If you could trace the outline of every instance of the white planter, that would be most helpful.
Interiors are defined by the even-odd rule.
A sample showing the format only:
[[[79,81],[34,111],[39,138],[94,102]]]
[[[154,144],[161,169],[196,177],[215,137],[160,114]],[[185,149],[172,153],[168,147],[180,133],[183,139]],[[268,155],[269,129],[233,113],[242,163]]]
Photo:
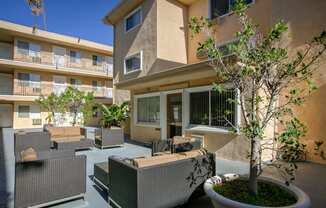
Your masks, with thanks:
[[[222,183],[220,176],[214,176],[206,181],[204,185],[204,188],[205,192],[210,198],[215,208],[263,208],[260,206],[251,205],[231,200],[215,192],[213,188],[214,184],[221,183]],[[311,207],[311,202],[309,197],[307,194],[297,187],[293,185],[287,186],[283,183],[279,181],[266,177],[259,177],[259,181],[263,181],[268,183],[272,183],[277,185],[291,193],[297,198],[297,202],[295,204],[287,206],[279,207],[277,208],[307,208]],[[223,176],[236,176],[238,175],[232,174],[227,174]],[[231,180],[233,179],[228,179]]]

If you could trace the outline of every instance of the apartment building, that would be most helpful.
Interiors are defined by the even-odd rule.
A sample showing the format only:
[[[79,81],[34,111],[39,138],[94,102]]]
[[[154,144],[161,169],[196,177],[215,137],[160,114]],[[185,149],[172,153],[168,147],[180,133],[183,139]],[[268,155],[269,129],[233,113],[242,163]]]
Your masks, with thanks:
[[[202,138],[207,149],[224,158],[239,160],[246,158],[249,143],[239,135],[230,134],[227,130],[228,124],[219,113],[229,109],[234,113],[227,119],[235,124],[241,124],[240,111],[238,106],[228,104],[227,99],[236,97],[235,89],[230,88],[227,92],[220,94],[212,91],[212,84],[216,79],[216,75],[205,55],[197,53],[198,42],[204,41],[206,37],[203,33],[197,37],[191,37],[188,22],[192,16],[203,16],[215,20],[219,48],[235,40],[234,34],[239,28],[237,17],[230,11],[234,0],[122,0],[117,6],[104,17],[104,22],[114,26],[114,71],[113,78],[118,92],[129,92],[132,106],[131,125],[131,138],[144,142],[150,142],[154,140],[170,138],[176,135],[190,135]],[[326,2],[322,0],[246,0],[250,7],[248,14],[260,27],[262,33],[266,33],[273,24],[282,19],[289,24],[289,45],[292,50],[300,47],[307,41],[320,34],[326,27],[325,16]],[[309,132],[304,139],[308,146],[308,159],[323,162],[313,154],[314,140],[326,140],[326,131],[323,127],[326,116],[326,110],[322,107],[325,102],[326,73],[321,71],[326,68],[322,65],[316,75],[319,90],[308,97],[305,105],[296,111],[297,115],[308,125]],[[272,128],[270,132],[272,135],[277,128]]]
[[[113,67],[113,47],[81,39],[77,37],[73,37],[45,31],[4,21],[0,21],[0,127],[11,127],[15,129],[28,128],[41,128],[46,122],[47,112],[43,112],[40,106],[36,105],[34,101],[42,95],[46,96],[53,92],[58,94],[62,92],[69,86],[73,86],[83,91],[88,92],[93,91],[97,102],[100,103],[111,104],[113,101],[112,83]],[[90,124],[97,124],[99,117],[95,114]],[[69,117],[63,121],[63,125],[69,125]]]

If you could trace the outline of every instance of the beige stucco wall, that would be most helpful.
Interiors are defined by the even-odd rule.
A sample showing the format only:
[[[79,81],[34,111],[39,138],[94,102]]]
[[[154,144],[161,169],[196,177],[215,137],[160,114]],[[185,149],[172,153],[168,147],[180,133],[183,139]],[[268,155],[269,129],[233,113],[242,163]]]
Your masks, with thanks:
[[[315,36],[319,35],[326,27],[326,13],[324,12],[326,8],[326,1],[322,0],[314,0],[310,1],[300,0],[274,0],[272,13],[273,15],[273,22],[282,19],[289,23],[289,47],[293,49],[292,53],[293,53],[304,44]],[[306,137],[302,138],[303,143],[307,144],[307,159],[310,160],[326,164],[326,160],[316,154],[314,142],[320,140],[326,142],[326,130],[324,126],[326,119],[326,111],[325,107],[326,101],[326,75],[325,71],[326,67],[326,56],[324,56],[318,65],[318,71],[314,74],[314,78],[318,87],[318,89],[310,95],[305,98],[306,101],[304,105],[295,109],[295,114],[307,127],[308,132],[307,132]],[[321,149],[326,153],[326,144],[324,144]]]
[[[166,1],[158,0],[157,3],[157,57],[160,61],[157,65],[155,70],[160,71],[175,66],[182,64],[187,64],[187,44],[188,28],[187,30],[188,14],[187,7],[180,3],[176,1]]]
[[[42,120],[42,125],[33,125],[32,120],[31,118],[19,118],[18,115],[18,106],[21,105],[27,105],[31,106],[32,105],[37,106],[35,103],[31,102],[14,102],[13,119],[13,128],[15,129],[19,129],[38,128],[43,128],[43,125],[47,123],[45,118],[48,116],[47,112],[42,112],[42,110],[40,110],[40,117]]]
[[[17,53],[17,44],[18,40],[20,41],[24,41],[40,45],[41,49],[41,63],[44,64],[48,64],[52,65],[53,63],[53,47],[59,47],[64,48],[66,49],[65,62],[65,67],[76,68],[80,68],[90,70],[99,70],[99,71],[103,70],[103,66],[104,62],[108,62],[109,56],[95,52],[73,48],[70,48],[66,46],[58,45],[53,45],[55,44],[45,42],[28,39],[20,37],[15,37],[14,40],[14,54],[13,59],[19,61],[33,62],[32,61],[32,57],[28,56],[20,55],[22,54]],[[75,51],[80,52],[81,57],[80,62],[81,63],[71,63],[70,60],[70,51]],[[102,61],[100,65],[96,66],[93,66],[92,61],[92,55],[97,55],[102,57]]]
[[[142,24],[134,28],[127,32],[125,32],[124,25],[124,18],[119,21],[115,26],[115,39],[114,46],[115,44],[114,55],[114,70],[115,68],[114,76],[115,80],[120,81],[144,75],[148,73],[154,63],[157,56],[157,42],[156,38],[157,34],[157,24],[156,20],[157,14],[157,5],[156,1],[146,0],[140,5],[142,10]],[[143,51],[143,70],[140,72],[134,72],[128,75],[124,75],[124,61],[125,57],[138,53],[138,52]]]
[[[234,33],[238,31],[240,26],[237,19],[236,15],[231,14],[226,16],[216,19],[216,27],[215,25],[216,33],[216,39],[219,45],[231,41],[235,39]],[[255,22],[261,26],[260,29],[261,32],[266,32],[271,24],[271,12],[272,0],[255,0],[255,2],[248,11],[248,15],[253,18]],[[203,41],[208,37],[203,33],[197,36],[193,37],[189,34],[188,43],[188,63],[194,63],[200,61],[196,56],[196,52],[198,47],[198,43]],[[202,17],[200,16],[209,17],[209,0],[199,0],[189,6],[189,18],[194,17]],[[191,31],[188,32],[191,34]]]

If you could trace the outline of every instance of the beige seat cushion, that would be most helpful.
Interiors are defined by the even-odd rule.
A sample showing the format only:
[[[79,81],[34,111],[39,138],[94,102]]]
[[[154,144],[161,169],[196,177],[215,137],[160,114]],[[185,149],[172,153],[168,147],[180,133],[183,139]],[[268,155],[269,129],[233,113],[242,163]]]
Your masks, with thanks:
[[[81,136],[81,131],[80,127],[65,127],[65,135],[68,137],[72,137]]]
[[[64,137],[65,133],[65,129],[60,127],[49,127],[48,130],[51,136],[51,139],[60,138]]]
[[[28,148],[28,149],[21,151],[21,160],[24,162],[29,161],[33,161],[37,160],[38,156],[37,158],[37,154],[36,151],[32,148]]]
[[[199,156],[204,155],[206,154],[204,150],[200,150],[200,149],[198,150],[194,150],[185,152],[177,153],[178,154],[185,156],[185,158],[191,158]]]
[[[166,163],[180,160],[185,158],[185,156],[183,155],[175,154],[171,154],[169,155],[162,155],[146,158],[138,159],[134,159],[134,165],[139,168],[151,166],[162,164]]]
[[[187,143],[193,140],[192,139],[191,137],[190,137],[174,136],[176,137],[173,137],[173,144],[182,144]]]

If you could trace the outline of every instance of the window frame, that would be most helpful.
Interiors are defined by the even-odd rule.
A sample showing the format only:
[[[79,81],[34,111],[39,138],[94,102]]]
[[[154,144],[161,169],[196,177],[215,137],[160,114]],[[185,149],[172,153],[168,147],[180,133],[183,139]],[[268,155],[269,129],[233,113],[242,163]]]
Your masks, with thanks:
[[[212,7],[211,1],[213,0],[209,0],[208,12],[209,16],[208,14],[210,20],[219,19],[219,18],[223,18],[230,15],[234,13],[234,12],[230,10],[231,1],[232,0],[228,0],[229,4],[229,9],[228,9],[229,11],[226,13],[220,16],[214,17],[213,18]],[[251,3],[247,5],[252,5],[256,3],[256,0],[252,0],[252,3]]]
[[[70,50],[69,53],[69,62],[75,64],[80,64],[81,62],[81,53],[79,51],[75,50]],[[76,57],[72,57],[71,54],[73,51],[76,55]],[[73,60],[75,61],[72,61]]]
[[[17,54],[30,57],[41,58],[41,45],[37,43],[33,42],[31,42],[23,40],[17,40]],[[19,45],[19,41],[21,43],[27,43],[27,52],[26,54],[22,53],[21,54],[21,50],[18,45]],[[39,49],[37,51],[35,50],[31,50],[31,48],[32,48],[36,49],[35,48]]]
[[[134,96],[134,124],[135,126],[150,127],[157,128],[161,128],[161,106],[161,93],[159,92],[155,93],[149,93],[145,94],[137,95]],[[159,97],[159,112],[160,116],[159,123],[143,122],[138,122],[138,99],[143,98],[147,98],[149,97]]]
[[[124,32],[127,33],[133,30],[139,26],[142,25],[143,21],[143,14],[142,7],[140,6],[130,12],[129,14],[125,16],[123,21],[124,27]],[[137,12],[140,11],[140,22],[136,25],[135,25],[131,28],[127,30],[127,19],[129,18]]]
[[[143,70],[143,50],[140,50],[140,51],[127,56],[124,59],[124,75],[127,75],[133,73],[138,72]],[[134,70],[127,72],[126,61],[129,59],[134,57],[138,55],[139,53],[140,59],[140,68],[136,70]]]
[[[29,105],[18,105],[17,110],[17,117],[20,118],[24,118],[24,119],[32,117],[31,116],[31,106]],[[28,112],[22,112],[20,111],[20,107],[28,107]],[[26,117],[21,115],[21,113],[27,113],[28,115]]]
[[[22,86],[28,87],[39,88],[41,88],[41,84],[42,80],[41,81],[41,76],[40,74],[30,73],[23,72],[19,72],[18,71],[17,76],[18,83],[26,83],[26,86],[24,85]],[[24,80],[20,79],[20,74],[23,74],[28,75],[28,79],[26,80]],[[38,81],[33,80],[32,77],[38,77]]]
[[[101,55],[93,54],[92,57],[92,66],[101,66],[103,62],[103,57]],[[96,58],[96,62],[93,61],[95,61],[94,58],[94,57],[98,57]],[[95,63],[97,64],[94,64]]]
[[[211,91],[213,90],[213,86],[202,86],[200,87],[188,88],[184,90],[187,94],[188,98],[187,109],[186,114],[188,114],[186,122],[186,128],[190,130],[205,131],[209,131],[223,133],[229,133],[228,129],[217,126],[211,126],[212,115],[211,114]],[[190,119],[190,93],[201,92],[206,92],[208,91],[209,93],[209,125],[207,125],[191,124]],[[235,108],[235,114],[234,112],[235,120],[235,126],[240,127],[241,123],[241,111],[239,103]],[[240,100],[240,97],[239,90],[235,88],[230,84],[226,84],[224,85],[225,89],[232,89],[236,90],[236,99]],[[236,130],[239,131],[239,129]]]

